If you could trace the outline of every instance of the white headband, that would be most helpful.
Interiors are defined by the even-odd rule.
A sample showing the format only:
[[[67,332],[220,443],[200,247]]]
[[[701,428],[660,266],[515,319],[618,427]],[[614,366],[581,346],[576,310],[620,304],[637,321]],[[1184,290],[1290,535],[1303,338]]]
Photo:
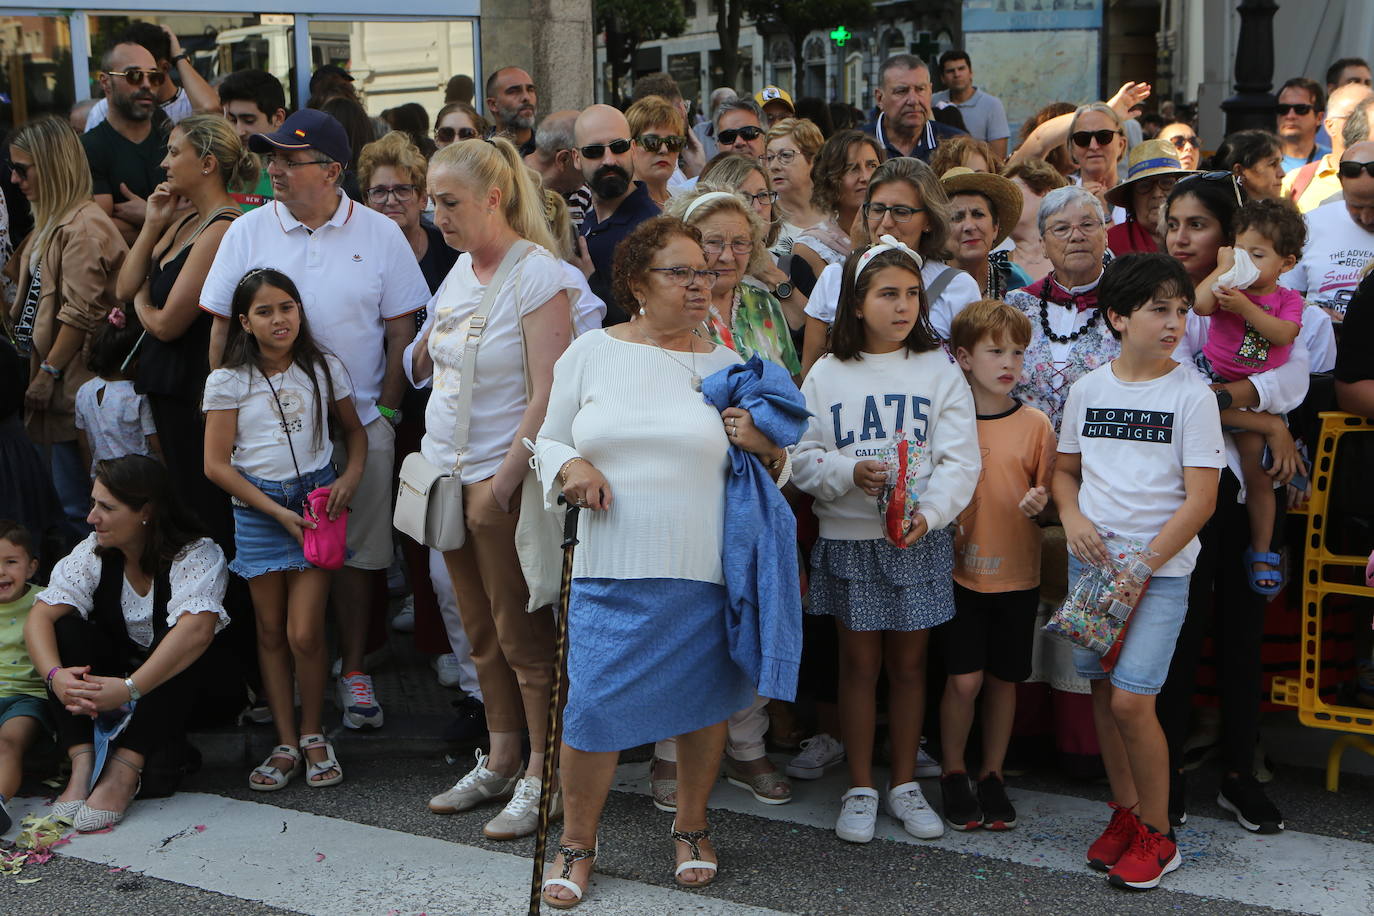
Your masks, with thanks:
[[[923,265],[923,260],[918,253],[889,234],[881,236],[880,241],[867,249],[859,258],[855,273],[856,280],[877,255],[887,251],[901,251],[914,260],[919,270]]]
[[[689,204],[684,213],[682,218],[684,222],[690,221],[691,214],[704,204],[712,201],[728,199],[739,203],[740,199],[735,193],[723,191],[710,191],[698,197]]]

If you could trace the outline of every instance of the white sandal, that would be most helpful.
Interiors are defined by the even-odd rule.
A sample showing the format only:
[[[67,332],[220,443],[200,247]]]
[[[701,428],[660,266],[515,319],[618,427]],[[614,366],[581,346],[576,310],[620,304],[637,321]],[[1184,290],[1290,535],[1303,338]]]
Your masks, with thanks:
[[[546,879],[542,885],[541,894],[544,904],[557,909],[571,909],[583,901],[591,882],[591,873],[589,872],[586,887],[578,886],[570,877],[572,867],[583,860],[592,860],[593,864],[599,849],[599,842],[596,847],[591,849],[570,847],[565,845],[559,845],[557,851],[564,859],[560,877]],[[575,895],[573,899],[565,899],[550,897],[547,892],[552,887],[561,887],[569,890]]]
[[[317,788],[335,785],[343,781],[343,771],[335,756],[334,750],[323,734],[300,735],[300,750],[303,757],[308,750],[323,745],[326,752],[326,758],[318,762],[309,762],[305,780],[308,786]],[[317,778],[332,770],[336,771],[336,775],[331,777]]]
[[[700,888],[711,884],[715,879],[719,863],[701,860],[700,842],[710,836],[710,828],[692,831],[678,831],[674,823],[670,833],[673,840],[685,843],[689,846],[692,858],[677,865],[674,873],[675,881],[679,886],[686,888]],[[686,871],[693,869],[709,870],[712,874],[705,881],[689,882],[681,880],[681,875]]]
[[[302,768],[302,755],[298,749],[287,745],[280,745],[275,747],[261,765],[255,768],[250,775],[249,788],[257,791],[275,791],[284,788]],[[272,759],[289,758],[294,762],[286,770],[272,765]],[[251,777],[255,775],[262,776],[270,782],[255,782]]]

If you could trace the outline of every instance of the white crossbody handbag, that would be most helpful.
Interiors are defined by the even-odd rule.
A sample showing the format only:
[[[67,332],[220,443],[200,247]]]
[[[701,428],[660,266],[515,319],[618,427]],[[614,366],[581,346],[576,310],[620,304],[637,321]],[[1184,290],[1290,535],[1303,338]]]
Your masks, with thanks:
[[[419,452],[410,453],[402,463],[393,522],[397,529],[425,546],[442,551],[458,549],[465,543],[466,533],[461,480],[461,461],[469,439],[472,401],[478,350],[487,319],[508,276],[521,257],[534,246],[528,241],[518,240],[508,250],[470,320],[464,345],[454,442],[456,453],[454,466],[446,471],[434,465]]]

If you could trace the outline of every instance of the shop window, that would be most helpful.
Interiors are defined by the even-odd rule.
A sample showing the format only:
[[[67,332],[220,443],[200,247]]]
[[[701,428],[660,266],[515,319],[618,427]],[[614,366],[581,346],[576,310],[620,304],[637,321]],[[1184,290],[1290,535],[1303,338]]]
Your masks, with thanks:
[[[48,16],[0,16],[0,127],[6,130],[42,115],[53,114],[66,117],[76,99],[72,71],[72,53],[69,24],[66,17]]]

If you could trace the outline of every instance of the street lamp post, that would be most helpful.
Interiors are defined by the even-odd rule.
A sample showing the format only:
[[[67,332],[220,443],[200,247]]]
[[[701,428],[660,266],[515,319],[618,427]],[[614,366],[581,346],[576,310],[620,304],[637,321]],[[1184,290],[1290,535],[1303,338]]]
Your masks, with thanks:
[[[1257,128],[1274,130],[1276,98],[1271,92],[1274,61],[1272,19],[1278,7],[1274,0],[1241,0],[1237,8],[1241,20],[1235,58],[1234,74],[1236,94],[1222,102],[1221,106],[1226,115],[1226,132]]]

